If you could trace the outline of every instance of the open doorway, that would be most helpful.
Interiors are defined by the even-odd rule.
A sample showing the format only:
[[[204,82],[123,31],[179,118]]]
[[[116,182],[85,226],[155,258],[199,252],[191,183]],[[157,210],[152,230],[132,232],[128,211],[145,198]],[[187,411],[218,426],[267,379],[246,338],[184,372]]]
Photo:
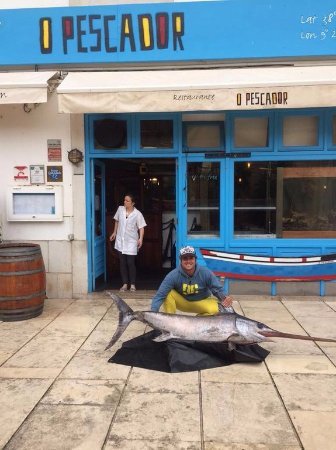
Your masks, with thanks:
[[[176,159],[151,158],[145,159],[117,159],[105,160],[106,188],[106,240],[107,284],[109,289],[117,289],[121,285],[118,256],[114,248],[114,243],[109,242],[109,237],[112,232],[114,224],[113,218],[119,205],[123,204],[124,195],[131,192],[136,198],[136,208],[142,212],[147,223],[143,245],[137,257],[137,289],[157,289],[165,274],[175,267],[175,263],[176,185]]]

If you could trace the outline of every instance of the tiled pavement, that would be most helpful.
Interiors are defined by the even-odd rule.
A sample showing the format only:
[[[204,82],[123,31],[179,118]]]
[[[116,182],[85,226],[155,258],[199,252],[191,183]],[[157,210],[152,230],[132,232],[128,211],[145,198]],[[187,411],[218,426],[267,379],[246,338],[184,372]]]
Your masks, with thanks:
[[[17,322],[0,322],[0,448],[11,450],[121,449],[125,450],[170,449],[225,450],[336,450],[336,344],[280,339],[262,346],[272,351],[263,364],[239,364],[197,372],[169,374],[112,364],[106,361],[117,350],[103,351],[116,327],[117,312],[110,299],[102,293],[75,300],[46,300],[43,315],[30,320]],[[290,298],[250,297],[236,295],[234,307],[237,311],[282,331],[336,338],[336,299],[313,297]],[[152,292],[145,291],[126,295],[128,304],[136,309],[148,309]],[[126,340],[145,331],[144,325],[133,321],[121,339]]]

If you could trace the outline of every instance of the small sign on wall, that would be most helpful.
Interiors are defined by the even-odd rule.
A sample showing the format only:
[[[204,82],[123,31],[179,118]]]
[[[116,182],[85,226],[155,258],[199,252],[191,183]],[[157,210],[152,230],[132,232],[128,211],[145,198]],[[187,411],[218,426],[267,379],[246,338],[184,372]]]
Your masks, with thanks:
[[[24,165],[19,165],[14,167],[14,180],[17,181],[27,181],[28,179],[28,167]]]
[[[62,161],[62,153],[61,140],[59,139],[49,139],[48,141],[47,139],[48,153],[48,162],[58,162]]]
[[[30,183],[33,184],[44,184],[45,182],[45,176],[44,165],[30,165]]]
[[[63,167],[61,166],[48,166],[47,169],[47,182],[62,182],[63,180]]]

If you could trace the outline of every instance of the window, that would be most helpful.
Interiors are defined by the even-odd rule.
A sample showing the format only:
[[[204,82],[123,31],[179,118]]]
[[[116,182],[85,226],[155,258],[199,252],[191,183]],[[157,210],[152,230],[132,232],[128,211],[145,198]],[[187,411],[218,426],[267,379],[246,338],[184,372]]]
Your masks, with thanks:
[[[187,201],[188,235],[193,236],[209,235],[215,236],[219,236],[219,215],[220,193],[220,166],[218,162],[189,162],[187,168]]]
[[[212,149],[219,149],[224,148],[224,134],[223,129],[224,123],[189,122],[184,124],[185,137],[184,138],[184,148],[188,151],[192,151]]]
[[[100,120],[95,120],[93,124],[94,134],[94,145],[95,149],[105,150],[114,149],[126,149],[128,144],[127,139],[127,120],[115,119],[111,119],[108,118]]]
[[[173,120],[149,120],[140,120],[140,149],[166,148],[173,148],[174,138],[174,124]]]
[[[234,201],[234,232],[235,236],[251,238],[256,237],[301,238],[336,238],[336,199],[334,193],[336,189],[336,161],[306,161],[266,162],[239,162],[235,164]]]
[[[256,117],[234,117],[233,130],[233,143],[235,148],[265,148],[269,147],[269,117],[265,116],[261,117]]]
[[[316,115],[287,115],[283,117],[282,126],[282,147],[315,147],[319,145],[319,136],[320,118]]]

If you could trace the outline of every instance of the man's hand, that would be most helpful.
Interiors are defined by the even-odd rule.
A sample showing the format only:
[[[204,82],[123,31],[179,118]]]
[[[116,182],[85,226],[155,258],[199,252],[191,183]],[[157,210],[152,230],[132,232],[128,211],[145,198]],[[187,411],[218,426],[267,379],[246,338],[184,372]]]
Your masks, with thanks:
[[[233,300],[230,296],[227,296],[222,299],[221,303],[224,307],[228,307],[232,306]]]

